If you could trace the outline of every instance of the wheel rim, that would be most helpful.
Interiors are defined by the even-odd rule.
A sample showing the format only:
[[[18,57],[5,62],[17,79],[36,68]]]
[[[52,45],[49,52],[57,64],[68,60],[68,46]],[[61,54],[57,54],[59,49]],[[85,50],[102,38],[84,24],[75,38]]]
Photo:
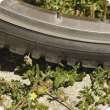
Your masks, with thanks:
[[[109,52],[110,44],[110,34],[109,27],[110,29],[110,24],[101,22],[101,20],[97,19],[88,18],[80,17],[76,17],[69,15],[62,14],[60,21],[57,17],[57,13],[52,11],[39,8],[30,5],[19,1],[18,2],[14,2],[10,0],[5,0],[1,2],[0,7],[0,17],[1,21],[0,30],[1,33],[6,33],[11,36],[16,36],[16,38],[18,38],[34,43],[33,45],[38,44],[38,45],[42,45],[42,48],[47,47],[52,48],[51,51],[48,49],[46,50],[50,51],[50,55],[46,56],[45,52],[44,55],[48,62],[49,60],[48,56],[56,60],[52,60],[52,62],[57,62],[62,60],[60,59],[65,59],[69,62],[67,63],[72,65],[72,64],[79,61],[84,60],[83,63],[84,67],[88,65],[88,60],[92,60],[91,64],[91,67],[93,67],[94,61],[98,60],[99,64],[100,63],[107,62],[109,57],[110,51]],[[24,54],[25,50],[29,48],[28,46],[24,48],[24,46],[19,52],[19,48],[17,48],[10,46],[10,50],[15,53]],[[38,52],[33,52],[30,50],[34,48],[32,47],[31,47],[29,52],[31,51],[34,57],[36,55],[35,53],[39,54],[37,58],[39,58],[41,53],[43,52],[38,49]],[[54,52],[53,48],[57,49],[59,49]],[[87,63],[85,65],[85,59],[87,59]],[[93,24],[96,29],[92,28]],[[5,40],[3,40],[2,44],[4,44]],[[13,44],[17,46],[19,43],[15,44],[15,43]],[[54,55],[56,51],[57,53],[58,54]],[[105,60],[102,58],[104,56]],[[98,64],[98,63],[95,63],[95,65]],[[74,61],[73,63],[70,61]],[[30,35],[27,34],[30,33]],[[10,28],[7,27],[9,26]],[[39,34],[38,36],[36,35]],[[76,56],[78,55],[79,57]]]

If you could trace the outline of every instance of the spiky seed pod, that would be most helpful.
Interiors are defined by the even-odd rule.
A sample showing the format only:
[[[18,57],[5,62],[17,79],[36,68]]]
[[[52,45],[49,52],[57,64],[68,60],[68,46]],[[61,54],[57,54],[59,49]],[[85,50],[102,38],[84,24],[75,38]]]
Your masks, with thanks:
[[[47,79],[46,82],[46,83],[48,86],[52,86],[53,85],[53,81],[51,79]]]
[[[45,94],[48,90],[46,86],[39,86],[35,88],[35,90],[39,96],[40,95]]]

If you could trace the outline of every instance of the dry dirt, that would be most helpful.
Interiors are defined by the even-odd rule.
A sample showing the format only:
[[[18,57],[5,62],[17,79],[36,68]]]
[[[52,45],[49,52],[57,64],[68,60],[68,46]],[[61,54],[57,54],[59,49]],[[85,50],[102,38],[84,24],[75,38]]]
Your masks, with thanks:
[[[74,108],[76,109],[74,110],[77,110],[77,108],[75,108],[75,106],[78,102],[80,99],[77,98],[78,95],[80,90],[82,90],[82,87],[86,86],[91,87],[91,81],[89,75],[87,75],[83,80],[82,82],[75,82],[74,86],[70,86],[65,88],[62,87],[61,89],[63,89],[65,93],[65,96],[68,96],[67,102]],[[65,104],[55,97],[50,94],[47,94],[42,97],[38,99],[38,101],[43,103],[49,106],[49,110],[70,110]],[[14,72],[10,72],[2,71],[1,70],[0,75],[1,78],[5,78],[7,81],[11,81],[12,79],[16,80],[20,80],[23,83],[30,84],[29,80],[23,80],[21,76],[17,75],[14,74]],[[3,103],[7,106],[5,107],[10,107],[12,102],[12,101],[9,96],[3,95],[5,96],[1,96],[4,98],[4,102]],[[108,105],[103,106],[101,103],[99,106],[98,104],[98,108],[102,110],[107,110],[109,108]],[[97,102],[99,98],[98,97],[94,97],[96,101]],[[3,110],[5,109],[0,105],[0,108]]]

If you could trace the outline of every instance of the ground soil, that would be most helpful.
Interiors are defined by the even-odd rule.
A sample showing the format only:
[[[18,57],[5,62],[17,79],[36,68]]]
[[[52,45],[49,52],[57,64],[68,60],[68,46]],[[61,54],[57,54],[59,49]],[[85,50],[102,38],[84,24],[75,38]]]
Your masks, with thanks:
[[[2,68],[0,72],[0,78],[5,78],[5,80],[10,81],[13,79],[14,80],[20,80],[21,82],[29,85],[30,83],[28,79],[25,80],[21,78],[23,77],[17,74],[14,73],[16,73],[15,70],[15,66],[17,66],[10,63],[8,63],[6,59],[8,59],[8,57],[12,54],[5,49],[1,49],[3,50],[0,50],[0,65]],[[80,99],[78,98],[79,94],[79,91],[83,90],[82,89],[82,87],[86,86],[91,87],[91,82],[89,74],[87,74],[87,76],[81,81],[83,82],[75,82],[74,86],[69,86],[65,88],[63,87],[60,88],[64,91],[64,95],[61,97],[67,96],[67,102],[76,110],[77,110],[76,106]],[[44,96],[39,98],[38,101],[44,103],[44,104],[49,106],[49,110],[71,110],[68,106],[59,99],[58,98],[54,96],[49,93],[45,94]],[[95,104],[90,106],[94,106],[98,107],[101,110],[107,110],[109,108],[108,105],[103,105],[101,104],[97,105],[98,100],[99,98],[98,96],[94,96],[94,97],[96,101],[97,102],[93,103]],[[12,102],[12,98],[11,100],[10,96],[4,95],[2,96],[4,100],[3,102],[7,108],[11,106]],[[4,110],[3,106],[1,105],[0,104],[0,109]]]

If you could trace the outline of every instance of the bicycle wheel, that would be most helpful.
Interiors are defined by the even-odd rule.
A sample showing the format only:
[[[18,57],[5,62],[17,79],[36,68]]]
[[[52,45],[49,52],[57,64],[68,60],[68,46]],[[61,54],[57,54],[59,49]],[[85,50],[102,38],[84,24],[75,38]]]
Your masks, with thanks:
[[[62,14],[60,19],[57,18],[57,12],[54,12],[49,10],[43,9],[21,2],[17,0],[3,0],[0,4],[0,47],[3,48],[3,47],[8,48],[12,52],[22,55],[25,53],[31,53],[32,57],[38,59],[42,56],[45,57],[45,60],[50,62],[57,63],[61,62],[61,60],[66,60],[68,65],[72,65],[72,66],[77,62],[82,62],[82,66],[85,67],[94,68],[99,64],[103,65],[105,67],[110,67],[110,35],[110,24],[108,23],[104,23],[99,19],[88,18],[82,17],[78,17],[70,15]]]

